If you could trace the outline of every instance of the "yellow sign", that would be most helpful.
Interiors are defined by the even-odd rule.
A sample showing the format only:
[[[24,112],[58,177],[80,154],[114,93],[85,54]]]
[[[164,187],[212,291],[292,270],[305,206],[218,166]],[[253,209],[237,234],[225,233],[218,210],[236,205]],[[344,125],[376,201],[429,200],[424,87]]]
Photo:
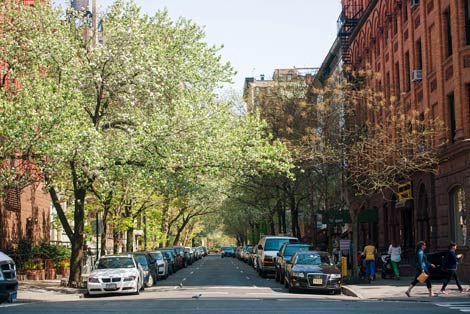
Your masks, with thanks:
[[[404,201],[408,200],[413,199],[412,192],[412,186],[411,181],[408,181],[404,183],[399,185],[398,188],[398,195],[399,201]]]

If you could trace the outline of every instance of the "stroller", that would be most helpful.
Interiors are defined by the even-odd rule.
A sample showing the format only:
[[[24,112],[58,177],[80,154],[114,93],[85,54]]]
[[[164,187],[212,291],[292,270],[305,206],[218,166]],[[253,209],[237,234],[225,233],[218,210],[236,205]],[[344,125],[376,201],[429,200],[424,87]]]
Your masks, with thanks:
[[[381,270],[382,268],[381,277],[382,279],[393,278],[395,277],[394,272],[392,267],[391,258],[389,254],[384,254],[380,256],[381,266]]]
[[[363,252],[359,252],[358,255],[358,267],[359,277],[361,280],[365,280],[366,278],[366,269],[365,260],[365,256]]]

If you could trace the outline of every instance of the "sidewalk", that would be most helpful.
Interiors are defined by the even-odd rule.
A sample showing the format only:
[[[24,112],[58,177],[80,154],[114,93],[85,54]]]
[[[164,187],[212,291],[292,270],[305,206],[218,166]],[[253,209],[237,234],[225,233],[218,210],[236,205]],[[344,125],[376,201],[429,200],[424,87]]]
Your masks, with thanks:
[[[413,289],[411,293],[411,297],[406,297],[405,292],[413,279],[413,277],[401,277],[400,280],[378,278],[370,283],[346,284],[343,285],[343,294],[359,298],[360,299],[406,301],[413,301],[432,302],[444,300],[449,302],[452,301],[470,301],[470,293],[461,294],[457,288],[454,281],[451,281],[447,287],[448,295],[443,295],[439,294],[438,297],[428,297],[428,291],[425,284],[417,284]],[[434,293],[438,293],[440,291],[442,284],[442,280],[432,280],[432,289]],[[461,283],[463,288],[467,288],[469,287],[467,283]]]
[[[412,290],[410,299],[404,294],[413,278],[411,277],[403,277],[399,280],[385,279],[378,278],[370,283],[343,284],[343,294],[361,300],[383,300],[396,301],[431,302],[442,301],[447,302],[466,301],[470,302],[470,293],[461,294],[453,281],[447,286],[448,295],[440,295],[437,297],[429,297],[425,284],[419,284]],[[81,299],[86,290],[61,286],[60,280],[45,280],[43,281],[20,281],[18,291],[18,301],[22,302],[35,301],[77,301]],[[442,280],[437,280],[432,282],[434,294],[440,291]],[[463,288],[469,288],[468,284],[462,283]]]
[[[61,280],[40,280],[38,281],[26,280],[24,281],[19,281],[18,290],[18,301],[65,301],[76,301],[83,297],[83,293],[87,290],[83,289],[72,288],[61,286]]]

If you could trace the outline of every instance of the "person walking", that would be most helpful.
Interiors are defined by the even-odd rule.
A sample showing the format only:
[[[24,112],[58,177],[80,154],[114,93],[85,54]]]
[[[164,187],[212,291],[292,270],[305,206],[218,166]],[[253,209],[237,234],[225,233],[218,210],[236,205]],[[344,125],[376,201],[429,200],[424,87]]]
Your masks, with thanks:
[[[400,279],[399,268],[399,264],[401,261],[401,249],[400,245],[396,245],[392,242],[389,247],[388,252],[390,256],[392,266],[395,278],[395,279],[399,280]]]
[[[372,241],[369,241],[367,246],[364,247],[364,252],[366,264],[366,278],[370,281],[374,280],[375,278],[375,272],[376,254],[376,249]]]
[[[434,268],[435,268],[435,265],[431,263],[427,260],[427,256],[425,252],[426,246],[426,242],[422,241],[419,241],[416,246],[416,254],[417,258],[416,273],[414,278],[409,287],[405,293],[409,298],[411,295],[411,291],[419,281],[418,280],[419,275],[424,271],[428,276],[425,282],[429,292],[430,297],[438,296],[432,292],[432,285],[430,279],[430,274],[428,266]]]
[[[447,276],[444,280],[440,293],[446,295],[449,293],[445,290],[450,280],[454,279],[459,290],[462,293],[466,292],[460,284],[457,274],[457,265],[462,257],[462,254],[455,255],[456,250],[457,246],[455,242],[450,242],[448,251],[444,259],[443,265],[447,272]]]

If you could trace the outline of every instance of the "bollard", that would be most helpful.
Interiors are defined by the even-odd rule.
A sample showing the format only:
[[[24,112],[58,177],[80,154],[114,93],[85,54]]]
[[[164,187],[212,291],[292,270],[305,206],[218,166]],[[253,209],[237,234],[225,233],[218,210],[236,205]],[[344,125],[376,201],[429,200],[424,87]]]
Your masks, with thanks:
[[[347,257],[342,256],[341,259],[341,269],[342,277],[344,278],[348,276],[347,261]]]

